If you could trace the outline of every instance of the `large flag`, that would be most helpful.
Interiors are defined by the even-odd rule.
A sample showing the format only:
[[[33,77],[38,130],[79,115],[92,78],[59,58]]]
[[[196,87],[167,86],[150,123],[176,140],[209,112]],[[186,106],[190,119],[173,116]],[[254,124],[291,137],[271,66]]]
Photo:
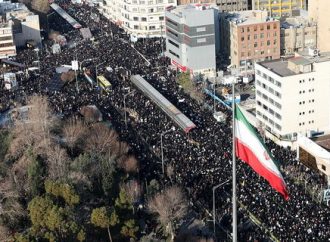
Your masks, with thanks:
[[[250,123],[246,119],[240,109],[236,105],[235,116],[235,134],[236,152],[236,156],[238,157],[252,167],[256,172],[267,180],[273,188],[283,195],[286,200],[289,198],[285,182],[278,168],[270,154],[262,141]]]

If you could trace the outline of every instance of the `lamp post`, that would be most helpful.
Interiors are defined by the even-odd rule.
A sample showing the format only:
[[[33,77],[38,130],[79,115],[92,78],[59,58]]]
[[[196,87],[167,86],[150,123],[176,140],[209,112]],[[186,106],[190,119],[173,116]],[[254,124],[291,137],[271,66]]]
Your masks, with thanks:
[[[131,90],[133,91],[128,92],[130,93],[124,94],[124,114],[125,126],[127,130],[127,121],[126,106],[126,97],[134,92],[136,90]]]
[[[162,132],[164,133],[161,133],[160,139],[161,137],[161,155],[162,167],[162,171],[164,175],[165,173],[164,161],[163,148],[163,136],[168,133],[172,131],[175,131],[175,127],[173,126],[172,128],[166,131]]]
[[[216,222],[215,213],[215,190],[229,182],[231,180],[228,180],[224,182],[215,186],[212,188],[213,198],[213,227],[214,237],[215,235]]]

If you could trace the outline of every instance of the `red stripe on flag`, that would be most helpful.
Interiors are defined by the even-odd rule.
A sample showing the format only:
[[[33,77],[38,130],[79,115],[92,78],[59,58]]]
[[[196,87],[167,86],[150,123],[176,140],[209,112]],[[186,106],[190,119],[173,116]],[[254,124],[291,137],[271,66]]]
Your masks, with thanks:
[[[255,172],[256,172],[261,176],[267,180],[273,188],[283,195],[283,196],[286,200],[290,199],[287,191],[286,186],[282,178],[276,175],[265,167],[263,165],[250,149],[242,143],[236,138],[235,137],[236,147],[236,156],[238,157],[253,168]]]

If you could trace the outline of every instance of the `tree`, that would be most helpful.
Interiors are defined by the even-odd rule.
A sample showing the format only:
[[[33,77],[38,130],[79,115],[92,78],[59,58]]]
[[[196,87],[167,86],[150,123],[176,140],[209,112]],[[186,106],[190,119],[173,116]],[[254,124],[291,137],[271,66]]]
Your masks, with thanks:
[[[31,196],[33,197],[39,195],[43,192],[44,186],[44,179],[46,171],[45,170],[45,166],[43,162],[40,158],[33,156],[35,155],[30,155],[31,161],[32,159],[31,163],[28,168],[28,178]]]
[[[78,204],[80,200],[80,198],[78,194],[76,194],[75,190],[68,184],[64,183],[56,182],[50,180],[46,180],[45,183],[45,189],[48,194],[51,194],[57,197],[59,197],[63,198],[66,203],[71,206]]]
[[[112,227],[119,223],[119,220],[117,215],[115,211],[112,211],[109,215],[109,213],[106,208],[107,207],[99,207],[101,208],[97,208],[93,209],[91,216],[91,223],[96,226],[102,228],[107,229],[110,242],[112,242],[111,232],[110,231],[110,227]]]
[[[119,168],[123,169],[126,173],[136,173],[138,171],[139,167],[139,163],[137,159],[133,156],[131,155],[129,156],[123,156],[119,159],[118,159],[117,163],[119,167]]]
[[[139,229],[137,225],[136,227],[135,220],[131,219],[130,219],[126,221],[125,221],[123,226],[122,227],[120,232],[123,236],[128,238],[132,238],[136,239],[136,233],[137,233]]]
[[[59,145],[55,144],[56,145],[50,146],[48,151],[47,154],[47,158],[48,172],[49,178],[54,179],[59,179],[66,178],[68,169],[69,167],[69,158],[67,154],[65,149],[61,148]]]
[[[156,194],[153,198],[149,200],[147,205],[150,212],[157,215],[157,219],[164,229],[171,237],[171,241],[174,241],[175,231],[174,226],[177,221],[184,217],[187,211],[187,203],[183,193],[181,189],[177,186],[173,186],[164,190],[163,192]]]
[[[72,118],[64,125],[63,130],[63,134],[66,144],[71,151],[72,153],[72,151],[76,145],[78,145],[82,138],[86,132],[86,127],[80,119],[74,118]]]
[[[138,201],[140,198],[142,194],[142,187],[137,180],[131,180],[126,183],[122,185],[121,186],[121,191],[122,189],[125,193],[128,199],[128,200],[133,207],[134,203]]]

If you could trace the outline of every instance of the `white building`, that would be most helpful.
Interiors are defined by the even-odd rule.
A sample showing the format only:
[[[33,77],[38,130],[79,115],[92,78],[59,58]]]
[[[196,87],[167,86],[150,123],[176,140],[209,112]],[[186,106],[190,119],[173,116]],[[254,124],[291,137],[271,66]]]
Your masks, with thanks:
[[[0,23],[0,59],[7,58],[12,56],[16,56],[16,47],[14,43],[13,32],[12,26],[12,22],[3,22],[5,23]]]
[[[256,117],[265,127],[269,131],[281,139],[292,139],[298,133],[303,135],[310,136],[317,132],[329,132],[330,128],[330,100],[329,96],[330,92],[330,53],[323,53],[319,54],[314,50],[309,50],[298,54],[294,57],[286,60],[278,60],[261,62],[255,64],[256,86]]]
[[[28,10],[20,9],[22,10],[12,11],[7,13],[6,15],[6,19],[9,20],[9,19],[13,21],[14,25],[13,24],[14,40],[15,44],[17,47],[26,46],[27,42],[33,42],[35,46],[37,46],[41,44],[40,26],[39,21],[39,16],[33,13]]]
[[[219,27],[218,15],[219,13],[218,9],[207,4],[197,4],[195,5],[183,5],[173,8],[168,9],[166,12],[166,56],[170,58],[172,64],[183,71],[189,71],[193,74],[196,75],[200,73],[210,77],[215,77],[216,73],[216,54],[220,49],[219,43],[220,41],[219,31],[217,31]]]
[[[165,33],[165,20],[165,10],[167,7],[176,6],[177,4],[177,0],[105,0],[105,4],[100,6],[101,10],[105,17],[109,18],[111,20],[124,28],[126,32],[138,38],[153,37],[158,37],[163,36],[163,33]]]
[[[36,46],[41,44],[41,38],[40,31],[39,16],[30,11],[24,4],[20,3],[12,3],[9,1],[0,1],[0,13],[2,16],[3,21],[11,21],[13,30],[14,38],[15,45],[19,47],[25,46],[27,42],[34,42]]]

